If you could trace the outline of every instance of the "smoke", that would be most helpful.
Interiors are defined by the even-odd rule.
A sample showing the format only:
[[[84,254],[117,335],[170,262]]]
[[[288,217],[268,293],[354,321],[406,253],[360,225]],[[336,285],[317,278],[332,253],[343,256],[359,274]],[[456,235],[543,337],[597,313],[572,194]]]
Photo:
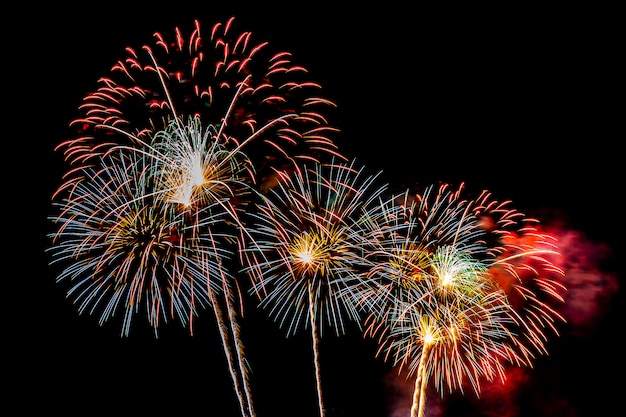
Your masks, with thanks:
[[[592,333],[611,307],[613,295],[617,293],[619,288],[617,274],[613,271],[605,270],[610,263],[613,255],[611,247],[606,243],[592,241],[579,231],[560,229],[549,230],[551,234],[558,238],[559,248],[562,255],[560,267],[564,270],[563,283],[567,289],[565,296],[565,303],[560,307],[560,311],[567,321],[567,331],[570,336],[585,337]]]
[[[397,369],[393,369],[384,376],[383,381],[387,402],[388,412],[387,417],[409,417],[410,413],[415,385],[415,376],[409,377],[404,370],[399,373]],[[444,417],[443,398],[431,388],[427,390],[426,398],[425,417]]]
[[[511,367],[506,370],[506,378],[503,384],[499,379],[483,385],[480,398],[472,398],[472,409],[482,410],[479,415],[483,417],[517,417],[520,412],[520,403],[518,399],[521,389],[529,380],[527,369],[518,367]]]
[[[385,388],[386,397],[388,401],[389,412],[388,417],[405,417],[410,415],[410,411],[414,386],[414,381],[411,379],[407,379],[406,375],[399,374],[397,370],[391,370],[384,376],[383,381]]]
[[[552,306],[564,317],[566,322],[559,327],[560,335],[557,341],[561,344],[577,343],[591,336],[606,317],[612,306],[612,299],[619,289],[617,273],[610,269],[613,258],[612,248],[606,243],[591,240],[582,232],[566,228],[561,224],[554,223],[544,226],[544,231],[557,239],[558,250],[562,256],[552,260],[565,273],[558,278],[566,289],[563,294],[564,302]],[[564,371],[562,367],[569,366],[566,358],[560,357],[557,349],[549,349],[555,345],[548,343],[549,355],[542,358],[539,366],[528,368],[508,367],[504,384],[498,380],[484,383],[480,398],[473,396],[464,396],[461,402],[466,410],[460,413],[464,416],[497,417],[518,417],[531,415],[535,417],[547,417],[557,415],[561,417],[578,417],[583,412],[576,406],[577,400],[565,387],[569,373]],[[460,401],[456,398],[447,402],[447,415],[456,415],[457,409],[450,413],[452,407],[460,407],[450,403]]]

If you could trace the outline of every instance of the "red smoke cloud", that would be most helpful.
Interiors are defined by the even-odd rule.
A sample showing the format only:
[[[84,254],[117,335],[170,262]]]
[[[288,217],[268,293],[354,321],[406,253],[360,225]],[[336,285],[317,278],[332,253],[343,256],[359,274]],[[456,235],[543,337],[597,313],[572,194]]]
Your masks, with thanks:
[[[594,242],[588,239],[583,233],[572,230],[557,229],[549,232],[558,238],[560,252],[562,254],[560,267],[565,271],[563,282],[567,290],[565,297],[565,303],[560,307],[560,311],[566,319],[568,324],[566,328],[570,335],[583,337],[589,334],[602,319],[611,306],[612,296],[618,291],[619,287],[616,272],[603,271],[603,265],[610,261],[613,254],[609,245],[603,242]]]

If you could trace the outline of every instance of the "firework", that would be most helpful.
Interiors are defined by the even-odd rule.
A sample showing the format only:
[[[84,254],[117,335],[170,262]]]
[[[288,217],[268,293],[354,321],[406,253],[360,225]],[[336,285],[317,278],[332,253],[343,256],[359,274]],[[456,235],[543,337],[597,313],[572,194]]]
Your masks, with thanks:
[[[507,327],[516,324],[516,316],[503,291],[498,290],[495,284],[487,275],[485,266],[452,247],[440,247],[423,264],[425,268],[414,287],[406,291],[406,301],[400,301],[386,314],[390,323],[387,348],[393,357],[393,363],[402,367],[407,367],[410,375],[416,375],[414,394],[411,416],[423,416],[426,387],[432,375],[436,387],[440,392],[446,386],[463,391],[463,385],[467,380],[478,393],[481,378],[492,381],[497,375],[504,379],[504,360],[510,360],[514,355],[508,345],[511,334]]]
[[[328,154],[339,156],[331,137],[335,130],[328,122],[326,114],[335,107],[334,103],[321,96],[321,86],[310,80],[307,69],[294,63],[290,52],[273,52],[267,42],[256,42],[251,32],[237,33],[234,28],[234,17],[223,23],[216,23],[206,37],[196,20],[187,38],[177,26],[170,41],[160,33],[155,33],[153,42],[138,48],[127,47],[125,56],[113,65],[109,74],[99,79],[95,91],[86,96],[79,108],[79,115],[71,123],[76,136],[59,145],[67,160],[74,163],[85,161],[117,144],[140,146],[151,141],[155,132],[164,130],[174,118],[198,117],[205,126],[227,127],[229,137],[240,143],[247,142],[247,155],[254,155],[259,175],[269,172],[269,165],[279,166]]]
[[[230,258],[232,254],[224,242],[236,238],[223,225],[230,221],[228,213],[213,208],[221,202],[201,207],[196,206],[181,210],[167,201],[156,187],[158,171],[151,158],[137,151],[115,150],[103,157],[101,163],[76,170],[55,195],[54,205],[60,213],[52,219],[58,227],[52,238],[54,243],[49,249],[53,258],[53,263],[62,266],[57,281],[71,280],[72,286],[68,293],[79,305],[79,312],[91,314],[100,309],[100,322],[104,323],[121,309],[124,315],[122,330],[123,336],[129,334],[133,316],[143,304],[156,336],[161,319],[165,319],[172,314],[184,324],[191,326],[191,320],[201,307],[209,305],[208,292],[220,291],[229,274],[223,267],[221,259]],[[210,234],[198,230],[212,230]]]
[[[255,278],[254,292],[261,297],[260,306],[269,310],[269,315],[292,335],[300,328],[310,327],[313,346],[320,414],[324,416],[318,357],[318,339],[325,327],[330,327],[338,336],[344,333],[347,319],[359,324],[360,312],[344,294],[346,285],[363,273],[362,240],[358,227],[360,215],[385,191],[386,185],[376,186],[377,176],[366,176],[364,168],[356,169],[354,159],[350,164],[334,163],[305,166],[300,170],[278,172],[279,181],[268,197],[251,216],[256,220],[251,228],[256,243],[248,253],[248,266],[246,271]]]
[[[430,186],[413,198],[407,193],[377,208],[367,225],[369,230],[371,248],[368,252],[375,267],[368,272],[367,279],[375,279],[380,284],[352,297],[367,301],[365,305],[370,312],[366,334],[378,337],[385,359],[417,376],[411,416],[422,415],[425,403],[425,387],[432,379],[438,392],[462,390],[468,382],[479,394],[481,380],[504,379],[504,364],[531,365],[536,353],[547,353],[544,345],[547,331],[556,331],[555,321],[564,320],[550,305],[562,301],[563,286],[554,278],[562,273],[549,259],[557,254],[552,237],[537,230],[537,222],[510,208],[508,202],[499,203],[486,192],[474,200],[463,199],[463,186],[453,191],[447,184],[438,187]]]
[[[254,415],[233,303],[235,278],[227,271],[237,243],[243,241],[239,212],[245,206],[236,199],[247,193],[251,185],[249,162],[241,152],[229,149],[230,142],[217,137],[213,128],[203,130],[199,120],[194,118],[185,125],[174,119],[166,130],[157,133],[152,144],[141,150],[123,146],[112,148],[100,158],[90,158],[91,165],[72,171],[53,199],[60,213],[51,219],[58,225],[50,250],[54,263],[62,266],[57,281],[70,280],[73,284],[68,293],[79,305],[79,313],[101,310],[100,323],[104,322],[121,310],[124,315],[122,335],[129,336],[132,316],[144,305],[156,336],[161,319],[176,318],[193,333],[192,320],[203,308],[213,308],[243,415]],[[221,302],[226,303],[226,314],[220,306]]]

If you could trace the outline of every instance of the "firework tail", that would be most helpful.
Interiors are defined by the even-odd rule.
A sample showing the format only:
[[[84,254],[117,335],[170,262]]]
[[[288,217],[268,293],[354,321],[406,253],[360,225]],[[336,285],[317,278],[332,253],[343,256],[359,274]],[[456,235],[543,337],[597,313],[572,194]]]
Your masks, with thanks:
[[[324,417],[324,409],[321,384],[321,373],[319,357],[319,340],[315,314],[315,296],[313,290],[312,284],[310,281],[308,284],[309,308],[309,313],[311,328],[311,334],[314,359],[316,383],[320,417]]]
[[[255,413],[253,407],[253,403],[251,394],[250,385],[244,352],[244,348],[239,329],[240,329],[236,311],[233,304],[234,296],[232,289],[228,285],[224,285],[224,298],[227,305],[228,320],[233,338],[234,345],[237,356],[237,364],[241,378],[241,380],[250,417],[254,417]]]
[[[228,364],[229,370],[236,394],[238,399],[241,412],[244,417],[249,416],[248,412],[249,408],[247,405],[241,385],[242,383],[239,378],[236,368],[239,368],[234,363],[234,359],[230,347],[230,343],[229,332],[224,320],[223,314],[224,314],[219,305],[220,301],[215,295],[214,291],[210,291],[210,294],[217,325],[222,342],[223,348]]]

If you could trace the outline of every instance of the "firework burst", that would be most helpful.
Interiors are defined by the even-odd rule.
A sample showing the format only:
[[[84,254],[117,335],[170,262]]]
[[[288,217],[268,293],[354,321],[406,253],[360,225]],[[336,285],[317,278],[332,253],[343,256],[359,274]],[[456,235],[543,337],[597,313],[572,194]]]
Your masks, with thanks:
[[[463,198],[463,185],[454,191],[447,185],[427,187],[423,193],[412,196],[407,193],[378,207],[367,223],[371,247],[367,252],[374,267],[367,273],[367,279],[374,279],[379,285],[365,289],[370,292],[353,294],[369,311],[366,334],[377,337],[385,359],[417,376],[411,416],[423,415],[426,383],[432,379],[438,392],[462,390],[468,382],[478,395],[482,378],[489,381],[498,376],[503,380],[505,363],[531,366],[535,355],[547,353],[545,345],[547,331],[557,332],[554,322],[564,319],[550,306],[556,302],[562,302],[563,287],[556,278],[563,273],[551,261],[551,257],[558,255],[552,237],[539,231],[537,222],[510,208],[508,202],[501,203],[493,200],[487,192],[472,200]]]
[[[360,314],[357,308],[345,294],[345,287],[363,273],[362,240],[359,224],[359,219],[384,191],[386,187],[376,185],[377,176],[366,176],[363,168],[357,169],[353,160],[350,164],[341,163],[317,164],[299,170],[278,172],[279,181],[268,197],[252,215],[254,222],[252,230],[256,243],[247,254],[248,264],[246,271],[254,277],[256,284],[252,290],[261,298],[260,307],[269,310],[269,315],[292,335],[300,328],[310,328],[313,346],[320,416],[324,415],[320,378],[318,351],[319,338],[325,327],[330,327],[338,336],[344,333],[347,319],[359,324]]]
[[[251,32],[237,33],[234,28],[234,17],[223,23],[216,23],[205,37],[199,22],[195,21],[187,38],[178,26],[171,41],[160,33],[155,33],[153,42],[138,48],[126,47],[126,56],[114,63],[109,74],[98,79],[96,90],[85,97],[79,108],[79,116],[70,124],[76,133],[75,137],[59,145],[67,160],[74,162],[85,161],[105,151],[110,145],[125,144],[140,146],[151,141],[155,132],[162,131],[177,117],[198,117],[205,126],[228,126],[228,136],[239,143],[248,142],[247,154],[255,157],[254,161],[260,174],[270,172],[270,166],[280,166],[329,154],[339,156],[331,137],[336,129],[329,125],[326,114],[335,107],[334,103],[320,95],[321,86],[309,79],[307,69],[292,62],[292,53],[272,51],[268,42],[256,42]],[[249,137],[260,137],[250,142]]]
[[[100,157],[90,159],[90,165],[73,170],[53,198],[53,205],[59,209],[59,214],[52,218],[58,228],[52,236],[52,263],[60,265],[59,282],[68,280],[73,283],[68,293],[79,305],[79,313],[87,312],[91,314],[100,309],[100,323],[106,321],[120,311],[124,314],[122,335],[129,336],[132,318],[143,304],[156,337],[161,319],[176,318],[193,333],[192,319],[205,307],[213,308],[243,415],[253,414],[236,315],[233,308],[236,283],[228,268],[244,229],[239,220],[239,213],[245,206],[237,199],[250,192],[251,180],[250,164],[246,157],[211,128],[204,130],[197,118],[190,119],[185,126],[176,119],[163,131],[156,133],[153,143],[140,149],[122,146],[112,148]],[[226,303],[227,318],[222,310],[220,303]]]
[[[52,218],[58,228],[52,236],[53,244],[49,250],[53,257],[53,263],[62,265],[57,281],[70,281],[74,283],[68,294],[79,303],[79,311],[93,313],[100,308],[100,323],[105,322],[120,310],[124,312],[123,335],[128,335],[133,316],[145,302],[149,322],[157,335],[160,319],[173,315],[188,326],[200,307],[208,306],[208,292],[220,290],[229,275],[223,267],[221,259],[231,257],[232,253],[226,243],[236,237],[224,225],[231,221],[226,211],[214,209],[224,203],[217,201],[213,205],[177,207],[178,203],[170,203],[163,192],[158,189],[158,170],[153,159],[140,151],[120,150],[108,152],[98,165],[84,166],[73,172],[54,197],[59,214]]]

